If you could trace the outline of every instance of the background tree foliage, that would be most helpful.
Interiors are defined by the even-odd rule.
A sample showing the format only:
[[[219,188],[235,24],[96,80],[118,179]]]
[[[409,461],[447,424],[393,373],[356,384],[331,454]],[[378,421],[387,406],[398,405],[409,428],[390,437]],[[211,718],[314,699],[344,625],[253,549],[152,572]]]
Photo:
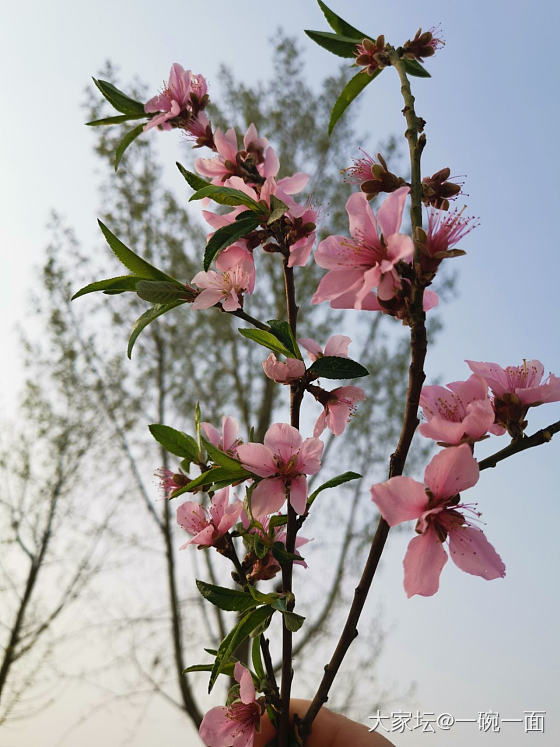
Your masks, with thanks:
[[[123,693],[133,690],[140,701],[155,690],[197,723],[202,716],[197,675],[181,675],[202,645],[212,648],[232,624],[218,608],[208,611],[194,590],[193,576],[228,583],[224,568],[207,552],[176,552],[183,539],[175,523],[175,504],[162,500],[152,473],[157,466],[175,466],[149,435],[147,423],[160,422],[192,433],[194,403],[200,402],[203,419],[219,425],[223,414],[237,416],[245,441],[252,426],[257,440],[274,420],[285,420],[288,394],[257,373],[265,353],[235,332],[239,320],[216,309],[195,313],[186,305],[152,323],[137,341],[132,365],[125,357],[126,341],[134,320],[147,308],[145,302],[133,296],[88,296],[70,304],[71,293],[95,279],[115,275],[116,262],[101,239],[94,252],[82,248],[61,221],[55,218],[42,279],[44,287],[38,309],[43,332],[41,357],[29,363],[41,389],[46,377],[56,396],[87,401],[86,428],[104,446],[103,457],[95,453],[95,476],[88,483],[90,499],[110,508],[118,501],[118,512],[104,541],[119,549],[119,570],[103,593],[101,630],[113,629],[105,650],[107,670],[119,664]],[[365,476],[356,488],[346,486],[321,494],[321,511],[307,523],[305,534],[321,539],[304,554],[310,567],[296,578],[297,609],[308,617],[295,643],[304,682],[312,688],[330,650],[330,628],[337,628],[337,608],[353,588],[353,581],[374,527],[368,484],[384,476],[388,455],[394,447],[406,380],[407,343],[397,322],[381,315],[327,310],[309,303],[322,271],[312,263],[298,271],[299,334],[324,344],[332,333],[351,333],[351,356],[369,368],[370,376],[360,382],[368,395],[344,436],[335,443],[327,436],[322,478],[349,468]],[[252,88],[238,82],[225,66],[212,89],[211,119],[223,128],[233,124],[241,136],[252,121],[278,152],[282,176],[301,170],[312,174],[306,196],[319,211],[321,235],[348,232],[344,205],[352,188],[343,182],[339,171],[350,164],[361,142],[346,119],[339,122],[336,139],[326,135],[332,101],[348,76],[347,69],[312,91],[306,83],[300,53],[293,40],[280,36],[274,49],[274,72],[270,80]],[[178,175],[179,195],[164,186],[154,147],[158,138],[178,135],[151,132],[137,139],[124,156],[117,174],[111,169],[116,146],[122,135],[120,126],[93,130],[102,173],[100,218],[127,245],[154,264],[188,283],[201,267],[207,229],[194,212],[184,210],[191,191]],[[348,707],[358,686],[355,708],[371,708],[387,695],[372,686],[373,663],[383,637],[376,620],[354,646],[353,666],[338,705]],[[245,303],[250,314],[264,320],[280,317],[285,303],[280,264],[275,256],[256,251],[257,290]],[[108,114],[97,93],[88,93],[87,121]],[[312,402],[304,412],[304,429],[310,430],[320,408]],[[98,76],[127,90],[110,64]],[[188,169],[199,152],[186,145],[179,159]],[[395,155],[392,141],[381,148],[386,158]],[[138,85],[135,97],[145,101],[148,92]]]

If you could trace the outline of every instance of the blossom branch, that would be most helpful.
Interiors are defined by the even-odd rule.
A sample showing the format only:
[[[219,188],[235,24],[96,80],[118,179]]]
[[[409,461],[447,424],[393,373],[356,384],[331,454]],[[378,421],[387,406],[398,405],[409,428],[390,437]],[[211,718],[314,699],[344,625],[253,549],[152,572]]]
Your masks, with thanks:
[[[341,635],[330,662],[325,667],[325,672],[318,689],[304,718],[297,726],[302,739],[310,733],[313,721],[323,704],[327,702],[330,688],[352,642],[358,635],[357,625],[373,580],[389,531],[389,524],[380,517],[363,572],[359,582]],[[402,474],[414,434],[419,422],[417,413],[422,385],[425,379],[424,364],[427,348],[427,339],[423,306],[423,287],[417,274],[413,280],[412,299],[409,320],[411,331],[410,345],[411,361],[409,369],[409,380],[403,424],[397,448],[390,458],[389,477],[397,476]],[[421,154],[425,144],[425,137],[422,133],[425,122],[416,115],[413,98],[403,62],[395,50],[391,55],[391,61],[397,70],[401,81],[401,91],[405,104],[403,111],[407,124],[405,135],[408,141],[411,167],[411,220],[413,237],[417,227],[422,227],[421,194]]]

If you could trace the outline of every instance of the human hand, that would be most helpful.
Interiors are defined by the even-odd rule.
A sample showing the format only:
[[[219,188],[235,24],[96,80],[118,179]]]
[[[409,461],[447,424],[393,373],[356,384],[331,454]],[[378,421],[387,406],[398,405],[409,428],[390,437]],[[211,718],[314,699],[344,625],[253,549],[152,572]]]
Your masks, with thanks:
[[[367,726],[358,723],[322,707],[313,723],[313,729],[306,742],[306,747],[395,747],[385,737],[376,732],[369,732]],[[261,732],[255,735],[254,747],[265,747],[275,737],[275,731],[265,714],[261,721]],[[308,700],[292,699],[290,705],[290,715],[296,714],[303,718],[310,704]]]

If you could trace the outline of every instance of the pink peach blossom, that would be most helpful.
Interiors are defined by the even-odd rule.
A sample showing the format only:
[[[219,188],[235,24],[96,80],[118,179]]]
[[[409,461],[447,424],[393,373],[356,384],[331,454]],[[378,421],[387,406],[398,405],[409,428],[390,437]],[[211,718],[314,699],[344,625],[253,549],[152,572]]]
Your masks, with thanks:
[[[319,470],[323,444],[318,438],[308,438],[304,441],[296,428],[284,423],[276,423],[271,425],[264,437],[264,443],[251,443],[243,444],[238,447],[238,457],[246,469],[262,478],[253,490],[251,497],[251,509],[254,517],[259,520],[263,517],[276,512],[281,508],[288,496],[291,505],[297,513],[302,514],[306,511],[307,491],[307,475],[315,474]]]
[[[324,405],[324,409],[316,422],[313,433],[314,438],[320,436],[327,426],[335,436],[341,435],[344,431],[350,417],[355,411],[357,402],[366,399],[365,393],[361,388],[354,386],[344,386],[335,389],[328,393],[328,399]]]
[[[306,370],[303,361],[293,358],[287,358],[285,362],[277,360],[275,354],[271,352],[262,364],[264,372],[267,377],[278,383],[288,384],[304,376]]]
[[[462,218],[462,211],[453,210],[449,211],[440,210],[429,207],[428,212],[428,223],[424,248],[431,257],[442,259],[449,255],[449,250],[477,226],[476,219],[472,217]]]
[[[211,424],[207,422],[201,422],[201,429],[204,435],[209,442],[220,450],[237,458],[237,447],[241,442],[238,437],[239,427],[237,420],[230,416],[223,416],[222,421],[222,429],[221,433]]]
[[[504,428],[494,424],[495,416],[494,410],[488,395],[488,387],[486,381],[480,376],[473,374],[468,380],[449,383],[447,387],[439,386],[423,386],[420,398],[420,405],[428,422],[421,425],[418,430],[423,436],[449,444],[455,445],[464,441],[472,443],[482,438],[489,432],[501,436],[504,432]]]
[[[408,597],[414,595],[431,596],[438,590],[440,573],[448,558],[442,543],[449,539],[449,551],[454,562],[463,571],[489,580],[505,576],[505,567],[501,559],[479,528],[473,526],[465,517],[464,513],[478,515],[469,504],[461,504],[459,492],[475,485],[479,477],[479,469],[468,444],[463,444],[457,447],[449,447],[437,453],[425,470],[425,485],[407,477],[394,477],[371,488],[371,498],[378,507],[383,517],[391,527],[408,520],[417,519],[416,530],[418,536],[410,541],[404,560],[404,586]]]
[[[234,244],[222,251],[216,261],[217,271],[198,272],[191,282],[203,289],[197,296],[192,305],[192,309],[205,309],[220,303],[225,311],[234,311],[241,307],[241,296],[245,293],[250,294],[254,291],[255,275],[254,261],[251,253],[240,245]]]
[[[167,130],[172,127],[168,120],[176,118],[183,112],[190,117],[195,107],[197,115],[202,99],[207,95],[207,85],[203,76],[194,74],[189,70],[185,70],[179,63],[174,63],[171,68],[168,82],[163,92],[155,96],[146,103],[144,108],[147,113],[160,113],[150,119],[144,127],[144,132],[157,126]]]
[[[180,472],[176,473],[166,468],[162,467],[155,471],[154,475],[159,478],[160,486],[166,498],[168,498],[172,492],[187,484],[191,480],[188,476]]]
[[[560,400],[560,378],[550,373],[547,379],[543,382],[544,368],[542,363],[537,360],[524,361],[521,366],[508,366],[504,369],[497,364],[471,361],[467,359],[467,363],[473,372],[478,374],[485,379],[496,398],[502,398],[507,394],[513,394],[517,396],[522,404],[528,406],[535,406],[541,404]]]
[[[237,134],[232,127],[224,134],[218,127],[214,134],[214,142],[218,156],[213,158],[196,158],[195,163],[195,169],[201,174],[211,179],[212,184],[223,184],[231,175],[244,176],[250,180],[250,170],[253,166],[261,177],[275,177],[279,168],[279,162],[276,154],[266,138],[259,138],[255,125],[251,123],[244,137],[244,150],[238,150]]]
[[[370,292],[376,287],[379,299],[388,300],[394,297],[402,285],[400,276],[395,266],[399,261],[410,262],[415,251],[411,237],[399,233],[405,201],[410,187],[404,186],[391,193],[379,208],[377,220],[364,193],[353,193],[345,204],[349,219],[349,228],[352,239],[341,236],[330,236],[321,242],[315,254],[316,263],[329,271],[322,279],[312,299],[314,304],[327,300],[332,302],[344,295],[347,304],[351,301],[354,308],[361,309]]]
[[[252,677],[248,669],[238,662],[234,666],[234,676],[239,684],[239,698],[235,700],[228,706],[218,706],[211,709],[204,717],[199,729],[199,736],[207,747],[253,747],[255,733],[259,731],[262,709],[257,699]]]
[[[177,522],[186,532],[194,536],[179,548],[184,549],[190,544],[196,544],[200,547],[216,545],[221,539],[238,520],[243,508],[243,503],[236,498],[233,503],[229,504],[229,486],[215,493],[211,501],[209,510],[195,502],[187,501],[177,508]]]
[[[303,338],[298,341],[307,351],[312,362],[323,356],[348,357],[348,348],[352,339],[344,335],[333,335],[327,340],[324,351],[317,342],[310,338]]]

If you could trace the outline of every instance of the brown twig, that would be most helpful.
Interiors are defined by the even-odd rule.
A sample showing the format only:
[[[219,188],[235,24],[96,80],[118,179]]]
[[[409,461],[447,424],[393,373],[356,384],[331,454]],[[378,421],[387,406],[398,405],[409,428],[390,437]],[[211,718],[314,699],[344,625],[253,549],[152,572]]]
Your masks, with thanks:
[[[501,461],[515,454],[523,451],[549,442],[556,433],[560,432],[560,420],[559,420],[529,436],[525,436],[520,439],[513,440],[508,446],[492,455],[482,460],[478,463],[479,469],[482,470],[489,468],[493,468]]]

